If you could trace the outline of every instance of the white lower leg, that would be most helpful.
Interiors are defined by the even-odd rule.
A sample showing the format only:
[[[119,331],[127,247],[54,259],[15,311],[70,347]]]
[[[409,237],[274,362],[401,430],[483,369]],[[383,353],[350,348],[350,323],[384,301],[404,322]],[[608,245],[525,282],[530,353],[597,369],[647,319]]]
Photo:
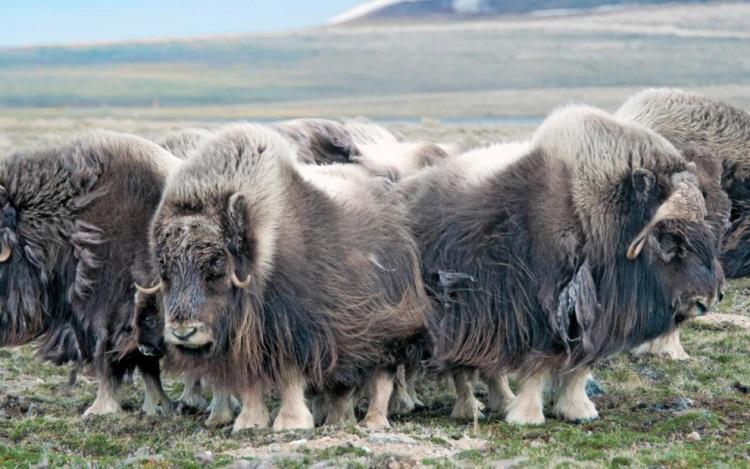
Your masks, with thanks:
[[[268,410],[263,400],[263,385],[257,381],[240,390],[239,395],[242,405],[242,410],[235,420],[233,428],[233,432],[237,432],[243,429],[252,428],[267,428],[269,424],[269,415]]]
[[[505,420],[509,423],[525,425],[542,424],[545,420],[543,412],[543,393],[549,373],[546,370],[527,377],[522,380],[519,393],[509,404],[507,410]]]
[[[451,418],[463,420],[473,420],[476,418],[483,418],[482,410],[484,409],[484,405],[474,396],[473,371],[464,370],[460,370],[453,373],[453,381],[456,394],[456,400],[451,414]]]
[[[153,375],[142,371],[142,376],[144,381],[145,393],[142,411],[148,415],[155,415],[160,409],[162,413],[167,413],[172,411],[172,403],[171,401],[163,389],[161,381],[158,375]]]
[[[210,413],[204,424],[208,427],[220,427],[230,423],[235,419],[235,414],[231,396],[227,393],[215,389],[213,393],[211,402],[209,407]]]
[[[565,420],[574,421],[590,420],[598,418],[598,413],[594,404],[588,397],[586,390],[586,384],[590,376],[590,368],[586,367],[582,367],[560,376],[560,387],[553,410],[556,416]]]
[[[284,373],[279,384],[279,389],[281,397],[281,407],[277,416],[273,424],[273,429],[277,431],[285,430],[304,429],[309,429],[314,428],[314,420],[312,415],[305,402],[305,394],[306,382],[304,377],[299,369],[293,369]]]
[[[361,424],[366,427],[372,429],[380,429],[390,427],[387,417],[388,407],[390,397],[393,391],[394,383],[394,378],[393,374],[384,370],[380,370],[375,373],[368,386],[368,394],[369,400],[367,413]]]
[[[687,360],[690,358],[684,349],[681,343],[679,329],[676,329],[665,335],[652,340],[641,345],[633,350],[633,354],[638,355],[653,355],[676,360]]]
[[[99,384],[96,399],[88,409],[84,412],[83,416],[96,415],[103,415],[115,413],[121,411],[121,407],[117,393],[118,384],[115,378],[110,376],[99,376]]]
[[[202,410],[206,409],[208,405],[207,401],[201,394],[200,378],[194,374],[187,372],[183,374],[184,386],[183,390],[178,400],[186,406]]]
[[[510,387],[508,377],[506,374],[483,374],[483,379],[488,387],[487,408],[495,412],[504,412],[506,408],[515,397],[515,396]]]

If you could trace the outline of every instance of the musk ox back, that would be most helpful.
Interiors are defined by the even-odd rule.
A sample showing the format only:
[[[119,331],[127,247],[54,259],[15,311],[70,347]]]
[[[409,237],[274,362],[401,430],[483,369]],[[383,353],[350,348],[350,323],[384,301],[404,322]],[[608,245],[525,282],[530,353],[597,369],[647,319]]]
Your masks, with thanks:
[[[41,337],[39,354],[56,363],[93,361],[100,383],[97,399],[86,413],[105,413],[120,410],[115,395],[120,378],[127,370],[137,366],[142,370],[148,389],[146,411],[153,412],[158,401],[168,404],[159,383],[158,362],[139,355],[131,335],[134,277],[148,274],[147,227],[158,203],[166,174],[176,159],[155,145],[136,137],[100,131],[91,133],[68,144],[44,150],[13,154],[0,161],[0,198],[3,214],[0,224],[0,290],[2,300],[0,315],[2,345],[17,345]]]
[[[425,305],[415,248],[405,223],[405,208],[389,184],[354,165],[315,167],[296,163],[292,147],[275,131],[259,126],[241,125],[224,128],[170,178],[163,200],[152,227],[152,242],[165,314],[165,337],[186,368],[201,372],[218,387],[239,395],[244,407],[235,424],[235,429],[267,425],[268,415],[262,400],[263,382],[271,382],[279,387],[283,405],[273,427],[278,429],[310,427],[313,420],[302,399],[305,391],[330,394],[339,406],[368,381],[372,407],[364,422],[374,426],[386,425],[383,395],[387,406],[394,367],[401,352],[423,329]]]
[[[721,260],[726,274],[729,278],[743,277],[750,274],[750,198],[750,122],[750,114],[731,105],[696,94],[674,89],[649,89],[629,98],[617,112],[617,116],[642,124],[661,134],[682,151],[697,146],[710,153],[723,168],[722,177],[722,186],[731,201],[731,211],[730,226],[724,238]]]
[[[467,165],[446,164],[403,182],[402,190],[410,197],[410,208],[423,262],[423,276],[437,303],[429,324],[435,344],[435,364],[444,369],[476,368],[488,375],[511,372],[521,373],[521,392],[508,407],[507,421],[534,424],[542,421],[541,394],[547,375],[552,371],[565,375],[555,411],[567,419],[594,418],[596,410],[583,391],[588,364],[663,334],[684,319],[705,312],[713,301],[720,281],[716,260],[716,240],[705,218],[705,205],[691,167],[669,142],[642,126],[622,122],[589,107],[570,107],[556,112],[539,128],[525,154],[481,177]]]

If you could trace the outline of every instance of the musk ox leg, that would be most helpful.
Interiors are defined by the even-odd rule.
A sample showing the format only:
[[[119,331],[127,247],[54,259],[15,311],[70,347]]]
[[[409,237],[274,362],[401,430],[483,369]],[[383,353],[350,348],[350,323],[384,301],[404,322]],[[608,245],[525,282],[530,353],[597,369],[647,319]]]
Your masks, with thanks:
[[[417,388],[417,383],[420,378],[424,376],[424,372],[420,367],[411,371],[407,370],[406,377],[407,386],[407,390],[414,403],[417,408],[423,407],[425,406],[418,396],[416,388]]]
[[[474,396],[473,374],[475,373],[471,370],[463,369],[453,372],[453,380],[456,393],[456,401],[451,414],[451,418],[462,420],[472,420],[485,417],[482,412],[485,406]]]
[[[213,395],[210,405],[210,412],[209,416],[205,422],[205,425],[210,428],[221,427],[230,423],[235,419],[235,407],[233,401],[233,399],[230,394],[214,389]]]
[[[268,428],[270,417],[266,406],[263,399],[263,384],[259,381],[255,381],[240,391],[239,395],[242,405],[242,410],[234,422],[233,434],[241,430],[251,428]]]
[[[406,370],[403,365],[399,365],[395,376],[394,391],[391,397],[389,405],[389,409],[392,414],[402,415],[407,414],[413,411],[416,405],[409,392],[406,374]]]
[[[519,394],[512,400],[508,407],[505,419],[507,423],[526,425],[542,424],[545,420],[543,412],[543,394],[549,373],[548,371],[542,371],[525,377],[521,382]]]
[[[122,411],[118,396],[119,379],[110,373],[103,374],[99,373],[99,382],[96,399],[88,409],[83,414],[84,417],[94,415],[106,415]]]
[[[329,406],[325,421],[325,425],[338,426],[342,426],[356,422],[354,411],[354,393],[352,392],[339,395],[329,395]]]
[[[675,329],[674,331],[645,343],[639,346],[633,350],[633,354],[638,356],[645,355],[653,355],[675,360],[687,360],[691,358],[684,349],[680,341],[680,334],[679,329]]]
[[[370,429],[380,429],[390,427],[387,417],[389,403],[394,385],[394,373],[384,370],[378,370],[371,379],[368,385],[368,392],[369,402],[367,414],[360,424]]]
[[[208,406],[206,399],[200,394],[201,386],[200,378],[195,374],[187,372],[183,374],[184,386],[183,390],[178,400],[184,406],[201,410],[205,410]]]
[[[311,399],[311,408],[314,420],[316,426],[321,425],[326,421],[329,412],[330,404],[330,400],[329,395],[324,393],[314,395]]]
[[[286,371],[279,381],[279,389],[281,400],[281,406],[278,414],[273,423],[273,430],[278,431],[288,430],[307,429],[314,428],[314,421],[313,416],[307,406],[305,399],[306,380],[299,370],[294,369],[290,371]]]
[[[591,375],[589,367],[582,367],[560,376],[560,385],[553,410],[554,414],[559,418],[571,421],[581,421],[590,420],[598,418],[598,413],[594,404],[588,397],[586,390],[586,383]]]
[[[173,404],[163,389],[160,377],[160,372],[158,360],[146,364],[139,364],[139,368],[144,382],[145,392],[144,402],[142,409],[145,414],[150,415],[155,415],[159,410],[163,413],[167,413],[173,411]]]
[[[515,396],[510,387],[508,377],[506,374],[489,373],[483,373],[482,378],[488,387],[487,408],[494,412],[504,412],[508,405],[515,397]]]

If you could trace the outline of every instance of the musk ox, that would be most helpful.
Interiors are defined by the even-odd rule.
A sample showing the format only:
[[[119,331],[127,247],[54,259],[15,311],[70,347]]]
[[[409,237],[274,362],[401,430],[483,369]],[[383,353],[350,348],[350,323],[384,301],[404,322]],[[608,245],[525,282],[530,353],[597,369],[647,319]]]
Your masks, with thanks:
[[[528,148],[509,164],[500,164],[492,171],[477,171],[466,165],[442,165],[404,180],[400,186],[409,199],[412,226],[421,252],[423,276],[435,303],[427,322],[434,342],[433,361],[442,370],[477,369],[488,377],[518,372],[521,390],[507,407],[506,421],[530,425],[543,422],[542,392],[550,373],[561,377],[553,412],[567,420],[593,419],[599,415],[583,388],[591,365],[599,359],[633,347],[673,329],[679,322],[707,311],[715,299],[721,280],[715,236],[705,218],[705,205],[693,168],[667,140],[641,125],[621,121],[590,107],[567,107],[552,114],[537,131]]]
[[[220,131],[171,176],[152,228],[151,240],[155,266],[160,278],[147,292],[160,293],[165,313],[164,337],[185,369],[195,370],[219,388],[239,396],[243,406],[233,428],[266,427],[270,417],[263,401],[263,389],[272,382],[279,390],[282,405],[273,425],[273,429],[310,428],[314,420],[304,401],[305,392],[328,394],[332,399],[329,422],[344,417],[353,391],[366,385],[371,402],[363,424],[372,427],[387,426],[387,407],[393,384],[393,373],[403,351],[424,332],[425,310],[429,304],[423,291],[414,242],[406,225],[406,209],[399,195],[384,178],[375,178],[356,165],[314,166],[297,163],[292,146],[272,129],[248,124],[231,126]]]
[[[708,214],[721,230],[721,261],[725,274],[730,278],[746,277],[750,272],[750,193],[748,189],[750,181],[750,114],[728,104],[695,94],[676,89],[648,89],[634,96],[624,103],[616,113],[618,117],[640,123],[660,133],[684,153],[686,158],[697,163],[700,170],[713,179],[716,172],[721,180],[718,189],[713,182],[705,189]],[[677,359],[689,359],[679,340],[679,328],[665,336],[638,348],[635,353],[649,353]]]
[[[210,138],[213,134],[211,130],[200,128],[186,128],[168,133],[154,141],[160,146],[175,156],[181,159],[185,159],[200,143]]]
[[[160,403],[165,411],[170,404],[161,387],[158,359],[140,354],[131,332],[134,303],[134,281],[144,282],[150,272],[147,228],[160,200],[163,184],[169,170],[179,164],[179,160],[154,144],[136,137],[103,131],[95,131],[58,147],[12,154],[0,160],[0,243],[2,247],[0,257],[0,345],[19,345],[40,338],[39,355],[56,363],[93,363],[99,382],[97,398],[84,415],[118,412],[117,388],[123,375],[135,367],[141,371],[147,389],[143,410],[152,414]]]

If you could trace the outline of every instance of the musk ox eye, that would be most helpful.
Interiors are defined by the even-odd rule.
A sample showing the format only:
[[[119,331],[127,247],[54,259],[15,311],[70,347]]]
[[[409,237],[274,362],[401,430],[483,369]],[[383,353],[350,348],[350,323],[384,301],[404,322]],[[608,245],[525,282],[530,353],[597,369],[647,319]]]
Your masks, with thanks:
[[[155,320],[153,316],[148,316],[144,319],[144,323],[146,327],[150,328],[154,328],[155,326]]]

